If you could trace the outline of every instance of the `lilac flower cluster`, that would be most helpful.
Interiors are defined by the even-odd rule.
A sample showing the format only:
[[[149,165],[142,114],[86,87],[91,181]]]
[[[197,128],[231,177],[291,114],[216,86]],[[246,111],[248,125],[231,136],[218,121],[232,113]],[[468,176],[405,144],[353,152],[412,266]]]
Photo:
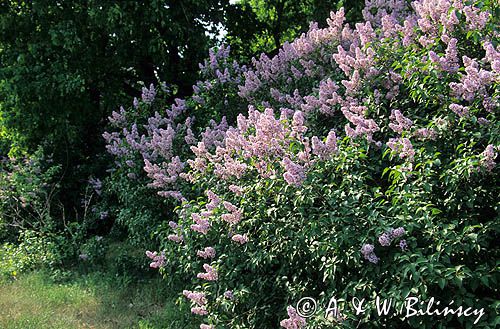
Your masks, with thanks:
[[[497,156],[497,152],[494,145],[490,144],[489,144],[481,154],[481,164],[486,170],[491,172],[494,168],[495,168],[496,164],[495,160]]]
[[[232,291],[230,290],[226,290],[228,291],[225,291],[223,295],[224,295],[225,298],[230,300],[234,299],[234,295]]]
[[[445,57],[441,57],[433,51],[429,51],[429,57],[432,62],[438,64],[441,70],[453,73],[457,72],[459,68],[459,60],[457,54],[458,54],[457,45],[457,39],[451,38],[448,43],[445,54]]]
[[[239,209],[228,201],[224,201],[223,204],[224,208],[230,213],[228,213],[221,215],[221,219],[228,223],[233,225],[239,223],[242,217],[242,213],[240,209]]]
[[[488,97],[488,93],[487,88],[495,81],[500,81],[500,77],[492,72],[482,68],[481,69],[478,62],[476,59],[472,59],[464,55],[462,59],[465,67],[465,75],[461,74],[460,82],[451,82],[450,86],[453,91],[454,96],[461,98],[468,102],[472,102],[476,96]]]
[[[112,114],[108,119],[111,125],[119,127],[124,124],[126,124],[127,121],[126,112],[122,105],[119,110],[119,112],[113,111]]]
[[[390,118],[392,122],[390,124],[389,122],[389,127],[394,131],[401,134],[404,130],[406,130],[410,129],[413,124],[412,120],[411,120],[407,118],[398,110],[393,110]]]
[[[224,180],[228,180],[233,178],[240,179],[251,170],[255,170],[260,177],[267,178],[276,174],[276,170],[280,167],[283,172],[283,177],[288,184],[298,186],[305,180],[307,168],[311,166],[314,161],[314,155],[318,159],[327,159],[337,152],[337,139],[334,132],[330,132],[324,144],[319,138],[314,136],[310,139],[304,135],[307,130],[302,112],[298,111],[293,112],[292,119],[288,110],[282,110],[279,118],[276,118],[273,110],[269,107],[263,112],[258,112],[250,106],[247,118],[240,114],[237,123],[237,127],[229,127],[221,144],[217,146],[215,153],[211,153],[203,141],[191,147],[197,158],[187,161],[195,174],[206,175],[208,167],[213,168],[214,174]],[[231,222],[238,222],[241,216],[234,210],[222,219]],[[295,153],[290,153],[290,146],[292,142],[302,146],[302,151]],[[195,175],[190,178],[195,179]],[[311,139],[313,143],[311,148]],[[239,193],[237,189],[235,193]]]
[[[288,306],[287,310],[288,316],[289,318],[285,319],[280,322],[280,326],[286,329],[300,329],[305,327],[306,325],[306,319],[300,316],[297,312],[292,306]]]
[[[150,263],[150,267],[153,268],[159,268],[164,266],[165,264],[165,254],[163,251],[159,256],[157,252],[146,251],[146,256],[152,260],[154,261]]]
[[[244,192],[244,189],[241,187],[233,184],[229,186],[229,190],[238,196],[242,196]]]
[[[216,269],[211,266],[208,264],[204,264],[203,267],[205,271],[205,273],[199,273],[197,274],[197,278],[198,278],[209,281],[217,281],[218,279],[218,275]]]
[[[88,182],[94,191],[97,195],[101,195],[102,191],[103,184],[101,180],[97,178],[90,178],[88,181]]]
[[[330,131],[324,144],[317,136],[313,136],[311,140],[312,144],[312,153],[320,157],[320,159],[325,160],[329,159],[332,155],[336,153],[338,149],[337,146],[337,139],[336,135],[334,131]]]
[[[191,225],[192,230],[203,234],[207,234],[208,230],[210,229],[211,225],[208,219],[204,218],[200,215],[193,212],[192,217],[193,219],[196,224]]]
[[[379,236],[378,240],[381,246],[390,246],[393,241],[405,235],[405,231],[403,227],[399,227],[395,229],[392,229],[388,232],[383,233]]]
[[[184,241],[183,236],[178,234],[171,234],[167,236],[168,240],[178,243],[180,243]]]
[[[387,146],[394,152],[399,155],[400,158],[405,159],[407,159],[412,162],[415,155],[415,152],[412,144],[408,138],[392,138],[387,142]]]
[[[249,240],[246,234],[243,235],[239,234],[234,234],[231,239],[235,242],[240,244],[244,244],[248,242]]]
[[[380,260],[376,255],[374,251],[374,245],[370,244],[364,244],[361,249],[361,252],[365,259],[372,263],[377,264],[379,261]]]
[[[151,104],[154,100],[156,96],[156,90],[153,84],[151,84],[149,88],[149,89],[145,87],[142,88],[142,93],[141,98],[143,102],[147,104]]]
[[[383,233],[383,234],[379,236],[378,240],[381,246],[390,246],[390,245],[392,242],[392,237],[391,235],[387,233]]]
[[[205,259],[211,258],[211,259],[215,258],[216,254],[216,252],[214,248],[212,247],[205,247],[204,250],[199,250],[197,253],[198,256]]]
[[[193,302],[196,306],[191,308],[191,312],[194,314],[199,315],[207,315],[208,311],[206,309],[207,299],[205,293],[201,292],[194,292],[186,290],[184,290],[183,293],[184,296]]]
[[[285,170],[285,172],[283,176],[286,182],[291,185],[300,186],[305,179],[306,177],[305,171],[306,169],[305,167],[295,163],[292,161],[287,157],[283,159],[283,166]]]
[[[404,228],[403,227],[399,227],[395,229],[391,229],[391,230],[390,234],[393,239],[396,239],[402,237],[406,232]]]

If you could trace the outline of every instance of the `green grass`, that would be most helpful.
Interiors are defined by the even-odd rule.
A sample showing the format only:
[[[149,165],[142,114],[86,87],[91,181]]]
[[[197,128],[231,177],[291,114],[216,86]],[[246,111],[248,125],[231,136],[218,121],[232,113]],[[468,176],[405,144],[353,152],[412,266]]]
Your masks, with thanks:
[[[76,275],[64,283],[57,283],[49,276],[41,272],[33,272],[22,275],[12,282],[0,283],[0,329],[35,329],[108,328],[171,329],[196,328],[195,324],[190,322],[189,311],[179,309],[174,303],[174,296],[163,288],[164,284],[160,278],[147,280],[141,283],[125,283],[117,277],[104,273],[96,272],[84,275]]]

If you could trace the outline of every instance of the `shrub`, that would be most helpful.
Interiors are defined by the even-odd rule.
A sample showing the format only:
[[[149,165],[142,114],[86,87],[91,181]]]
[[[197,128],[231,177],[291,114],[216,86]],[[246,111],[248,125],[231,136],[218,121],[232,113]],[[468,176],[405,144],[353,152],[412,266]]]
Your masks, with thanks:
[[[105,207],[109,210],[109,216],[116,216],[117,223],[126,228],[130,240],[145,245],[150,243],[152,235],[166,218],[173,215],[172,210],[179,201],[186,199],[180,190],[190,193],[189,188],[182,188],[187,185],[179,176],[184,167],[184,161],[191,154],[190,147],[199,137],[213,146],[227,127],[227,120],[234,121],[241,105],[237,100],[238,85],[246,68],[229,59],[229,48],[222,47],[217,50],[211,50],[209,59],[200,65],[202,79],[193,86],[194,95],[186,99],[176,98],[174,104],[167,107],[166,97],[173,92],[166,86],[143,88],[142,99],[135,99],[132,105],[126,109],[122,107],[110,117],[110,131],[104,133],[108,152],[115,157],[114,165],[110,169],[111,173],[104,183],[104,199],[108,200]],[[157,196],[155,190],[167,199]],[[116,208],[116,200],[120,204]]]
[[[0,279],[14,278],[19,274],[36,268],[43,269],[43,268],[52,270],[61,265],[62,260],[67,256],[64,249],[64,238],[51,234],[45,234],[30,230],[25,230],[20,233],[18,243],[14,244],[10,243],[5,243],[0,246]]]
[[[495,162],[499,148],[497,115],[499,86],[498,9],[489,1],[476,2],[419,0],[408,6],[405,1],[367,2],[364,21],[353,28],[344,24],[343,10],[332,14],[326,29],[312,25],[310,31],[284,47],[271,59],[263,55],[245,74],[238,91],[242,103],[250,106],[247,114],[237,115],[236,123],[224,128],[211,143],[201,137],[182,158],[188,165],[169,171],[177,152],[144,167],[155,187],[165,189],[175,180],[177,193],[160,193],[164,196],[177,196],[183,203],[177,210],[177,217],[157,230],[164,239],[161,253],[147,253],[167,277],[192,275],[193,283],[183,293],[194,314],[200,315],[200,328],[288,328],[346,326],[442,328],[451,327],[491,327],[498,323],[494,297],[498,292],[499,273],[495,271],[499,250],[494,241],[498,238],[498,170]],[[475,317],[435,316],[406,318],[402,315],[375,316],[371,311],[358,316],[352,308],[343,307],[337,317],[326,319],[322,313],[305,319],[296,302],[309,295],[324,306],[332,296],[345,300],[356,298],[392,298],[400,307],[410,295],[425,301],[437,296],[442,304],[483,309],[485,313],[477,324]],[[171,144],[161,141],[157,149]]]
[[[20,230],[30,229],[31,230],[39,230],[43,228],[48,231],[51,226],[58,224],[53,219],[53,209],[50,207],[55,204],[54,199],[58,191],[58,184],[57,180],[60,170],[60,166],[51,164],[51,158],[44,155],[40,149],[29,157],[21,158],[6,158],[1,160],[0,167],[0,227],[0,232],[4,231],[5,237],[0,236],[0,238],[6,239],[15,240]]]

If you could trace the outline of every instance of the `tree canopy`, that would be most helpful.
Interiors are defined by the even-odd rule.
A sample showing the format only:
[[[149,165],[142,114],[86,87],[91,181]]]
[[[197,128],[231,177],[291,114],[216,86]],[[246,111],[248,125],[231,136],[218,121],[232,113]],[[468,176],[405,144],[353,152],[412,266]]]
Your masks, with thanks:
[[[178,93],[183,94],[189,93],[196,76],[198,65],[206,55],[208,49],[213,43],[209,34],[224,17],[224,11],[230,2],[217,0],[165,1],[152,0],[144,1],[64,1],[36,0],[32,1],[7,1],[0,3],[0,59],[2,66],[0,71],[3,132],[18,147],[31,149],[41,142],[51,142],[56,149],[65,143],[67,147],[92,147],[99,135],[96,131],[107,116],[124,98],[141,95],[138,80],[147,85],[161,81],[178,86]]]
[[[324,26],[331,11],[344,7],[346,11],[347,21],[352,22],[360,20],[364,1],[347,1],[309,0],[302,1],[286,0],[241,0],[229,8],[229,15],[226,21],[228,33],[227,40],[233,47],[233,51],[243,58],[247,59],[262,52],[268,53],[278,49],[285,41],[291,41],[301,33],[306,32],[312,22],[317,22],[320,26]]]

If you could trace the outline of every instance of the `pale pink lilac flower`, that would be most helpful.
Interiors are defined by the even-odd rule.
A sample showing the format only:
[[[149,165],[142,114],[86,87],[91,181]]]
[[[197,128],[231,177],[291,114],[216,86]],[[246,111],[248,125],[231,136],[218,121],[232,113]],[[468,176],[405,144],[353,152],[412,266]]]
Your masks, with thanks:
[[[440,63],[443,70],[454,73],[458,71],[459,67],[458,58],[457,41],[458,42],[456,38],[451,38],[448,43],[445,54],[445,57],[441,59]]]
[[[496,109],[500,107],[500,103],[498,101],[498,97],[494,97],[484,96],[483,102],[482,103],[485,110],[491,113],[493,113]],[[498,73],[499,79],[500,77],[500,73]]]
[[[484,48],[486,52],[485,56],[485,60],[490,63],[492,69],[496,74],[500,74],[500,53],[497,49],[500,47],[498,45],[496,50],[495,48],[491,42],[487,41],[483,43],[483,48]]]
[[[491,144],[489,144],[481,154],[481,161],[480,159],[481,166],[483,166],[486,170],[490,172],[495,168],[496,164],[495,159],[497,156],[497,152],[495,146]]]
[[[280,322],[280,326],[286,329],[300,329],[305,327],[306,325],[306,319],[298,315],[297,311],[292,306],[288,306],[287,309],[288,317],[290,318],[286,319],[285,319]]]
[[[469,108],[467,106],[463,106],[458,104],[453,103],[449,106],[450,110],[451,110],[460,117],[462,117],[467,116],[469,112]]]
[[[234,224],[233,225],[238,223],[241,221],[242,215],[241,211],[236,211],[231,213],[223,214],[221,215],[221,219],[230,224]]]
[[[191,216],[195,223],[190,226],[192,230],[206,235],[211,227],[211,224],[207,218],[203,218],[200,214],[196,213],[192,213]]]
[[[240,244],[244,244],[248,242],[249,240],[246,234],[242,235],[240,234],[236,234],[232,236],[231,240]]]
[[[218,206],[220,202],[220,198],[213,192],[211,190],[207,190],[206,193],[209,200],[209,202],[206,207],[207,207],[208,210],[212,210],[214,209]]]
[[[207,304],[207,299],[205,293],[201,292],[194,292],[187,290],[183,290],[183,295],[190,300],[199,306],[203,306]]]
[[[324,160],[330,158],[333,154],[337,152],[337,139],[336,135],[334,131],[330,131],[324,144],[317,136],[313,136],[311,140],[312,144],[312,152],[319,157]]]
[[[415,153],[413,146],[408,138],[390,138],[388,142],[387,141],[387,146],[394,152],[398,154],[401,159],[407,159],[411,161],[413,160]]]
[[[142,101],[148,104],[151,104],[154,100],[156,96],[156,90],[153,84],[151,84],[149,89],[145,87],[142,88],[142,96],[141,94]]]
[[[201,250],[197,251],[197,255],[202,258],[207,259],[211,259],[215,258],[216,254],[216,252],[214,248],[212,247],[205,247],[204,250]]]
[[[113,111],[111,116],[109,118],[108,116],[108,121],[113,125],[117,127],[119,127],[126,123],[127,122],[125,109],[124,109],[122,105],[119,110],[119,112]]]
[[[229,186],[229,190],[239,196],[242,196],[244,191],[243,188],[240,187],[236,185],[233,184]]]
[[[283,175],[284,178],[287,183],[291,185],[300,186],[305,179],[306,179],[305,168],[305,167],[295,163],[292,161],[287,157],[285,157],[282,162],[282,165],[286,171]]]
[[[394,131],[401,134],[404,131],[410,129],[413,124],[412,120],[411,120],[407,118],[398,110],[393,110],[391,114],[390,118],[392,122],[390,124],[389,122],[389,127]]]
[[[481,11],[479,8],[471,6],[466,6],[462,9],[465,14],[467,25],[469,30],[480,30],[484,28],[490,17],[490,16],[489,12],[485,11]]]
[[[181,236],[183,235],[172,234],[170,235],[168,235],[167,239],[177,243],[180,243],[184,241],[183,237]]]
[[[194,307],[190,309],[193,314],[203,316],[208,314],[208,312],[205,307]]]
[[[488,94],[487,89],[493,82],[495,79],[495,75],[491,72],[480,67],[478,62],[476,59],[472,59],[464,55],[462,58],[465,68],[465,74],[461,74],[460,82],[451,82],[449,85],[454,96],[462,98],[466,101],[471,102],[477,95],[481,95],[484,97]]]
[[[231,203],[227,201],[223,201],[223,205],[226,209],[226,210],[230,212],[234,212],[238,211],[238,208]]]
[[[163,252],[159,255],[158,256],[157,252],[146,251],[146,256],[154,261],[150,264],[151,269],[152,268],[159,268],[164,266],[166,257],[165,258],[165,253]]]
[[[209,281],[214,281],[218,280],[218,276],[217,271],[213,267],[208,264],[204,264],[203,267],[206,272],[204,273],[199,273],[197,274],[197,278],[202,279]]]

